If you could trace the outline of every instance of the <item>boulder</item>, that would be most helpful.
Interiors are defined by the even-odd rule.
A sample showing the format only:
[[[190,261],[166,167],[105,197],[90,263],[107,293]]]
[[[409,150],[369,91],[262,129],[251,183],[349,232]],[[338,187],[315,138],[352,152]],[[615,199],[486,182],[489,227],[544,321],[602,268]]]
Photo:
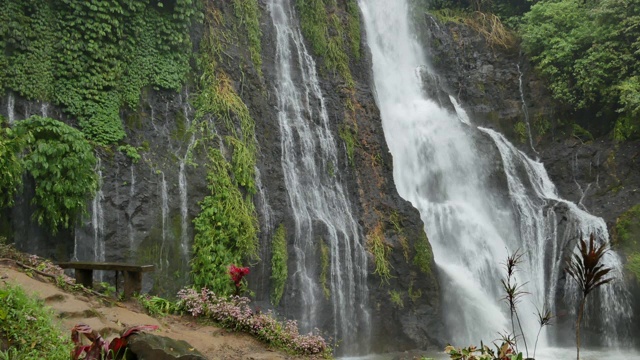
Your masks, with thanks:
[[[130,336],[128,340],[128,347],[131,352],[136,355],[138,360],[205,360],[207,359],[184,340],[177,340],[162,336],[146,333],[141,333]]]

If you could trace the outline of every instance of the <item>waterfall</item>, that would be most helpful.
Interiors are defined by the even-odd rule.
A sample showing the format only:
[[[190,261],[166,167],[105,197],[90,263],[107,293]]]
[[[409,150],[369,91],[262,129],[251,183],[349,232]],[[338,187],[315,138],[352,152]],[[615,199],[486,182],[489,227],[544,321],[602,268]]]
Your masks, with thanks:
[[[7,110],[8,122],[11,126],[14,123],[15,119],[15,99],[13,93],[9,91],[8,93],[7,106]]]
[[[264,260],[261,262],[261,274],[268,274],[269,272],[270,261],[268,260],[271,238],[272,240],[273,226],[273,211],[269,203],[267,191],[262,182],[261,173],[257,165],[255,168],[255,182],[258,198],[258,204],[257,208],[262,216],[261,227],[261,233],[263,241],[261,241],[260,258]],[[260,285],[258,289],[257,293],[262,294],[268,294],[268,290],[265,284],[267,276],[262,276]]]
[[[192,134],[186,149],[184,156],[179,159],[179,172],[178,177],[180,201],[181,223],[181,247],[184,263],[188,264],[190,257],[190,251],[189,236],[188,232],[189,228],[188,211],[188,187],[185,167],[191,148],[195,142],[195,134]],[[187,124],[187,128],[190,128],[191,124],[188,116],[189,112],[188,102],[185,101],[183,107],[183,111]],[[184,97],[188,99],[188,94]]]
[[[569,280],[563,288],[558,288],[564,260],[572,250],[577,237],[595,233],[600,242],[609,242],[605,222],[581,210],[573,203],[560,199],[542,164],[530,159],[516,149],[501,135],[492,130],[475,127],[456,101],[452,101],[457,114],[451,113],[426,96],[415,72],[420,67],[432,72],[409,24],[407,0],[359,0],[373,59],[374,84],[386,139],[394,159],[394,179],[399,193],[420,211],[443,280],[444,316],[452,343],[463,345],[496,339],[498,332],[511,333],[508,306],[498,300],[504,296],[499,282],[504,276],[503,264],[508,254],[520,249],[525,255],[517,280],[530,294],[520,303],[519,314],[525,329],[537,329],[535,307],[556,306],[557,298],[563,298],[569,309],[574,308],[578,293]],[[623,287],[619,282],[598,292],[599,301],[594,301],[590,314],[606,313],[602,331],[610,337],[605,343],[613,343],[620,332],[615,326],[624,327],[630,318],[630,309]],[[604,259],[608,265],[620,272],[620,261],[613,252]],[[560,230],[557,220],[566,207],[567,226]],[[497,168],[493,153],[501,160]],[[536,336],[526,330],[524,336]],[[535,339],[527,338],[529,345]]]
[[[529,116],[528,109],[525,99],[523,85],[523,74],[520,68],[519,64],[517,64],[517,68],[519,76],[518,78],[519,84],[519,92],[522,106],[521,106],[524,116],[527,129],[528,138],[529,140],[530,146],[534,153],[538,154],[534,146]]]
[[[48,117],[48,111],[49,105],[47,102],[43,101],[41,103],[41,116],[44,117]]]
[[[131,209],[131,213],[129,215],[128,227],[129,243],[129,249],[131,258],[133,259],[134,253],[135,235],[135,231],[133,225],[133,214],[136,209]],[[135,194],[135,189],[136,181],[134,169],[134,164],[131,164],[130,171],[130,182],[129,197],[129,201],[132,202],[134,198]]]
[[[98,190],[92,201],[92,219],[93,239],[94,261],[99,262],[105,262],[105,231],[104,208],[103,204],[104,200],[104,194],[102,189],[103,183],[103,176],[101,166],[101,160],[98,156],[97,159],[96,172],[98,176]],[[97,271],[96,276],[101,282],[103,278],[103,271]],[[74,252],[78,251],[74,248]]]
[[[294,265],[290,275],[292,293],[287,295],[296,299],[300,306],[295,315],[304,332],[331,323],[334,339],[340,343],[340,351],[347,354],[366,352],[365,344],[369,325],[366,275],[367,267],[366,252],[361,235],[339,176],[334,176],[329,169],[338,164],[336,143],[330,130],[328,113],[316,72],[316,64],[306,49],[292,5],[290,0],[270,0],[267,5],[276,33],[276,87],[278,120],[281,137],[282,156],[281,161],[295,227],[291,257]],[[327,300],[320,284],[320,244],[325,242],[330,254],[329,267],[326,282],[330,294]]]
[[[161,204],[162,231],[162,239],[160,252],[159,257],[160,270],[162,270],[164,265],[168,267],[169,259],[168,261],[169,256],[164,253],[166,249],[167,232],[167,228],[169,220],[168,194],[167,185],[164,172],[161,172],[161,184],[160,188]]]

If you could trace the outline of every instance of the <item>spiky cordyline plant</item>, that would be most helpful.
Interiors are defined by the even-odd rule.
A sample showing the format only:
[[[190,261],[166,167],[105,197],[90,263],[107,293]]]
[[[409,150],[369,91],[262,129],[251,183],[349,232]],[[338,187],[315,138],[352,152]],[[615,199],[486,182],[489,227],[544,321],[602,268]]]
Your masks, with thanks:
[[[544,326],[552,325],[552,321],[554,317],[551,312],[545,307],[541,310],[536,307],[536,313],[538,322],[540,326],[536,338],[533,354],[533,358],[535,358],[536,351],[539,338],[541,332]]]
[[[515,278],[515,274],[519,265],[522,261],[523,253],[518,249],[512,254],[508,254],[506,262],[504,264],[507,274],[506,278],[502,279],[501,282],[505,295],[502,299],[508,303],[510,311],[512,330],[514,338],[518,338],[515,331],[514,315],[518,325],[525,347],[528,358],[528,348],[525,336],[524,335],[521,323],[516,308],[522,297],[528,293],[522,290],[525,284],[518,284]],[[517,342],[515,345],[517,351]]]
[[[579,360],[580,348],[580,325],[583,314],[586,301],[587,295],[597,288],[612,281],[614,279],[607,276],[612,269],[601,263],[604,255],[608,250],[607,244],[599,245],[595,243],[595,236],[592,232],[588,246],[584,239],[580,240],[578,246],[579,252],[574,254],[567,262],[565,270],[569,276],[575,280],[582,292],[582,296],[578,311],[576,325],[576,336],[577,358]]]

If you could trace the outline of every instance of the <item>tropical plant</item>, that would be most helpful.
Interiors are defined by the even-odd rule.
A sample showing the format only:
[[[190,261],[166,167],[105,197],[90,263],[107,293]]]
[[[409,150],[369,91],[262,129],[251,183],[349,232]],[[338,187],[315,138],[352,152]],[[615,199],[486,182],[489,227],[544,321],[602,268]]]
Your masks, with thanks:
[[[157,325],[146,325],[130,327],[122,332],[121,336],[110,341],[105,340],[96,330],[85,324],[78,324],[71,330],[71,337],[75,347],[71,354],[71,360],[77,360],[81,359],[88,360],[118,360],[123,359],[127,351],[128,339],[131,335],[144,331],[158,329]],[[81,334],[92,343],[88,345],[82,345]]]
[[[238,267],[232,263],[229,267],[229,274],[235,286],[235,295],[239,295],[240,292],[243,286],[243,278],[248,275],[250,271],[248,267]]]
[[[524,284],[518,284],[515,275],[519,265],[522,261],[523,253],[517,250],[512,254],[508,254],[506,262],[504,264],[507,275],[505,279],[501,279],[501,282],[505,295],[502,299],[507,302],[509,306],[512,330],[513,337],[517,338],[515,328],[514,315],[516,319],[525,347],[528,358],[528,348],[527,344],[517,310],[517,305],[523,296],[528,293],[523,290]],[[517,341],[516,343],[516,351],[517,349]]]
[[[482,343],[480,347],[475,346],[471,346],[464,348],[456,348],[450,345],[445,348],[445,353],[449,355],[450,359],[455,360],[523,360],[523,355],[515,350],[513,341],[509,339],[504,339],[500,345],[494,344],[495,348],[495,351]]]
[[[575,253],[567,260],[566,273],[577,282],[582,294],[577,315],[576,326],[576,336],[577,358],[579,360],[580,350],[580,326],[584,311],[587,296],[594,290],[601,286],[610,282],[614,279],[607,276],[612,269],[601,262],[608,249],[607,244],[595,244],[595,236],[592,232],[588,246],[584,239],[580,239],[578,246],[579,253]]]
[[[537,334],[536,337],[533,354],[533,358],[535,358],[536,351],[539,338],[541,332],[544,326],[547,326],[552,325],[551,322],[553,320],[554,316],[551,312],[551,311],[545,308],[541,309],[543,310],[536,309],[537,311],[536,313],[538,322],[540,326]]]

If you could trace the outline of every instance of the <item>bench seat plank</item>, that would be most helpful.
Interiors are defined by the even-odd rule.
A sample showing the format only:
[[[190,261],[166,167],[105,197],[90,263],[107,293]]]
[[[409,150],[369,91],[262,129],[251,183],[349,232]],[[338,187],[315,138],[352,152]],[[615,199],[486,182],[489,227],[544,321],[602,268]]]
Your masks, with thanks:
[[[56,264],[62,268],[84,269],[89,270],[111,270],[120,271],[143,272],[149,272],[154,270],[154,265],[136,265],[124,263],[93,262],[62,262]]]

